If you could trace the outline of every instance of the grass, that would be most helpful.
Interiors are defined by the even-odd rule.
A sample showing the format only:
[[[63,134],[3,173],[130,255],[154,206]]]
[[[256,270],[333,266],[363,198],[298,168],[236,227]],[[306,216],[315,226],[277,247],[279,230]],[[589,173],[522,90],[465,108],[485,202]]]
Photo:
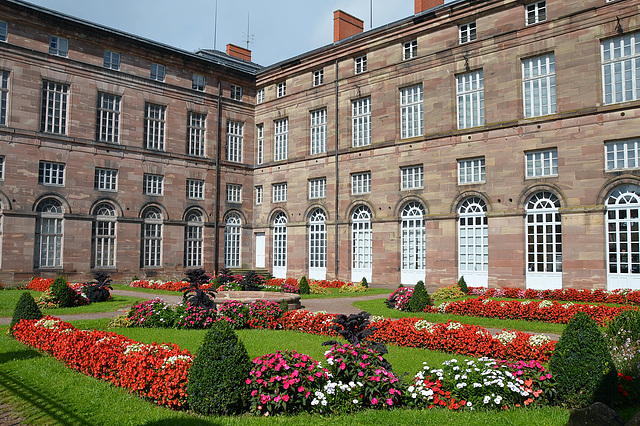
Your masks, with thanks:
[[[70,308],[46,309],[42,309],[42,313],[56,316],[70,314],[80,314],[102,312],[111,312],[122,309],[128,308],[133,304],[146,299],[133,297],[113,295],[111,300],[105,302],[95,303],[87,305]],[[31,290],[4,290],[0,292],[0,317],[12,317],[17,303],[23,291],[28,291],[36,299],[43,293]]]

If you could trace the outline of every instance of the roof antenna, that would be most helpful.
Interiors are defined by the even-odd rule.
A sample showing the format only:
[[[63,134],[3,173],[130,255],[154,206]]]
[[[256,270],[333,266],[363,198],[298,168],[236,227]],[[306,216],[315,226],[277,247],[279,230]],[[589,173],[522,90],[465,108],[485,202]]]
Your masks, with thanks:
[[[216,0],[215,8],[214,23],[214,38],[213,49],[216,50],[217,40],[217,23],[218,5],[218,1]]]
[[[372,29],[373,19],[373,0],[370,0],[370,29]]]
[[[244,41],[246,44],[246,49],[249,50],[249,43],[252,43],[254,39],[253,35],[251,34],[250,33],[250,15],[248,11],[247,22],[247,30],[246,35],[245,33],[246,38]]]

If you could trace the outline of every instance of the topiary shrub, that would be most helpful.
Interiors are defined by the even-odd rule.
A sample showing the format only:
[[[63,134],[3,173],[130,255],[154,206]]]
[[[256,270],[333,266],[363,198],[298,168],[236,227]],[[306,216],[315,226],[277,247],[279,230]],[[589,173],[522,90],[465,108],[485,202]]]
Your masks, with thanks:
[[[363,277],[361,282],[360,283],[361,286],[366,288],[370,288],[369,287],[366,277]]]
[[[310,288],[305,275],[300,279],[299,288],[299,294],[310,294]]]
[[[57,301],[59,301],[59,307],[63,308],[68,307],[74,306],[74,291],[70,288],[66,279],[59,274],[51,285],[50,289],[52,294]]]
[[[225,415],[241,413],[247,409],[250,395],[245,382],[249,375],[252,365],[245,346],[226,322],[217,322],[207,333],[202,344],[197,352],[192,366],[189,371],[189,381],[187,387],[187,401],[191,409],[205,415]]]
[[[408,311],[413,312],[423,312],[426,306],[434,304],[433,303],[424,285],[424,281],[419,281],[414,288],[411,298],[409,301],[409,307]]]
[[[617,371],[603,335],[599,330],[595,321],[587,313],[579,312],[571,320],[565,329],[556,345],[549,363],[549,369],[556,382],[556,388],[559,402],[570,407],[586,407],[598,401],[606,404],[611,403],[617,392]]]
[[[465,280],[464,281],[464,276],[461,276],[457,283],[458,286],[463,293],[468,294],[469,292],[469,290]]]
[[[23,292],[20,297],[15,307],[12,320],[10,324],[9,330],[12,335],[13,333],[13,328],[20,320],[25,319],[29,320],[34,319],[41,319],[43,315],[32,296],[29,292]]]

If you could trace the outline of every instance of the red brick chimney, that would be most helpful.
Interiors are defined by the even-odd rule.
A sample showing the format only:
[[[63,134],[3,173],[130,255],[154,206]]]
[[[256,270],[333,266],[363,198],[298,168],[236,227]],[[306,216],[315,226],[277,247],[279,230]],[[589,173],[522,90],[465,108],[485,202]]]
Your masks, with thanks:
[[[415,2],[415,14],[417,14],[426,10],[440,5],[444,3],[444,0],[414,0]]]
[[[346,38],[363,32],[364,26],[364,22],[361,20],[341,10],[336,10],[334,13],[334,42],[336,42]]]
[[[247,49],[231,44],[227,44],[226,49],[226,53],[231,56],[248,61],[251,61],[251,51]]]

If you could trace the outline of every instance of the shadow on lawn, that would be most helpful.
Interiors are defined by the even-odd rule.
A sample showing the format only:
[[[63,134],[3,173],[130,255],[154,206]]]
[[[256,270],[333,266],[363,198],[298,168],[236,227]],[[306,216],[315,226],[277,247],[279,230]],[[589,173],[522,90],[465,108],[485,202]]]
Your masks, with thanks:
[[[0,364],[11,361],[19,361],[33,358],[42,356],[38,351],[34,350],[20,350],[22,351],[4,352],[0,352]]]

